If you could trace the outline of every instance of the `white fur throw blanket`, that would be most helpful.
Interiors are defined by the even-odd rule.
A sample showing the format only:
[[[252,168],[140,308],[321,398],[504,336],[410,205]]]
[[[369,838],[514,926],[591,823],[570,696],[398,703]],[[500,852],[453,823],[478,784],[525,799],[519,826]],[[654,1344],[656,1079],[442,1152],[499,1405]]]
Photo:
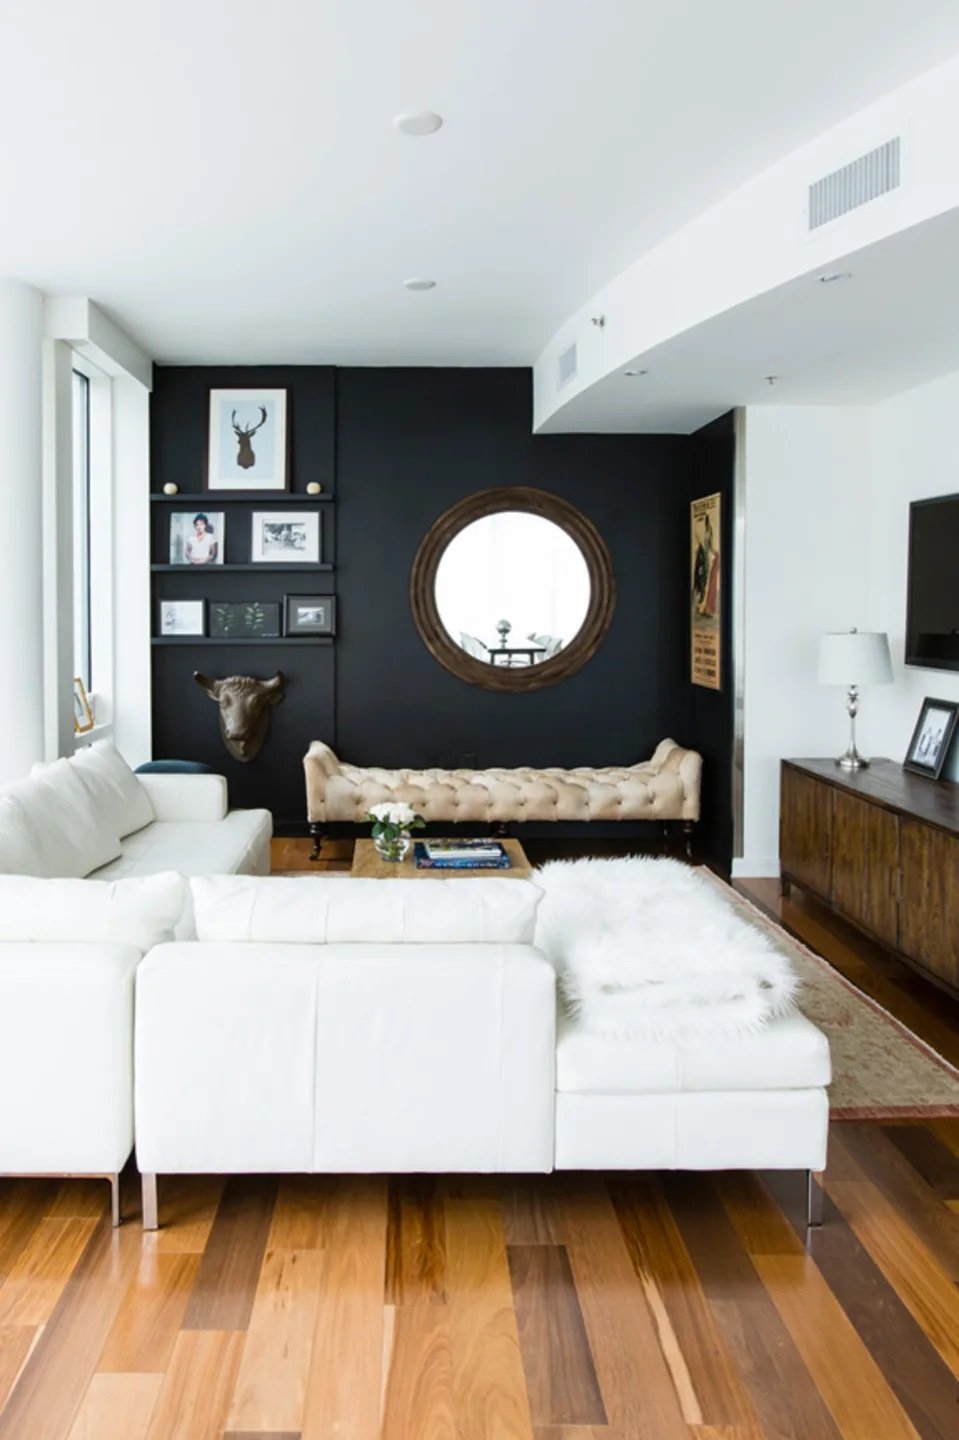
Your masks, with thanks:
[[[790,1009],[799,982],[788,961],[759,928],[743,920],[724,897],[717,883],[682,863],[665,859],[626,858],[548,862],[533,878],[545,893],[538,909],[536,942],[556,967],[563,999],[585,1028],[602,1036],[667,1041],[761,1030],[770,1019]]]

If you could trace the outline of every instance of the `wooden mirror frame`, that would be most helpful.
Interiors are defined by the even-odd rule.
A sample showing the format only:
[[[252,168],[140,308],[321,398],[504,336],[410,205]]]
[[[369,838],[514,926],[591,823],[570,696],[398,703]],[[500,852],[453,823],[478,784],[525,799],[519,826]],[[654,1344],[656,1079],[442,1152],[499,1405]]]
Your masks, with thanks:
[[[609,550],[594,524],[565,499],[534,488],[504,486],[475,493],[447,510],[430,528],[420,545],[411,569],[410,606],[420,637],[434,658],[456,677],[487,690],[503,693],[526,693],[560,682],[580,669],[597,651],[609,628],[615,606],[615,582]],[[506,511],[519,511],[543,517],[559,527],[575,542],[587,565],[590,585],[590,600],[585,620],[574,638],[556,655],[540,663],[516,668],[493,665],[470,656],[450,637],[439,616],[435,596],[436,573],[442,557],[453,538],[475,520]]]

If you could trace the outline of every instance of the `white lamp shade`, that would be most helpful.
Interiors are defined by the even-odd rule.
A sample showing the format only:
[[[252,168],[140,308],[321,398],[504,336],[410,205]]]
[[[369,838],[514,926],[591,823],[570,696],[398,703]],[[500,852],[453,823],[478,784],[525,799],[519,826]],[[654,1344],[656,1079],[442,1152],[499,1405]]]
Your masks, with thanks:
[[[890,683],[893,677],[888,639],[884,632],[861,632],[854,630],[849,632],[827,633],[820,637],[818,672],[818,683],[848,686]]]

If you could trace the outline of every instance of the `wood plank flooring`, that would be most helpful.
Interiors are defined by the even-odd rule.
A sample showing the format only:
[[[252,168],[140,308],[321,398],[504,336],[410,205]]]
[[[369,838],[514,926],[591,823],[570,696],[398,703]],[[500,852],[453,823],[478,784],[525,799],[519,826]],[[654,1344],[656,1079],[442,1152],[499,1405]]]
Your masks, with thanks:
[[[959,1216],[954,1209],[959,1123],[876,1127],[861,1121],[834,1129],[835,1168],[826,1175],[826,1225],[807,1247],[801,1225],[802,1183],[800,1175],[556,1175],[545,1177],[233,1177],[225,1183],[210,1226],[208,1180],[160,1184],[161,1231],[144,1235],[137,1224],[135,1176],[126,1177],[127,1224],[111,1233],[104,1186],[101,1218],[69,1221],[55,1214],[78,1182],[0,1182],[0,1243],[5,1260],[0,1293],[11,1307],[0,1327],[0,1440],[281,1440],[804,1440],[954,1440],[959,1433]],[[32,1230],[21,1224],[25,1200],[37,1213]]]
[[[160,1231],[145,1235],[139,1227],[136,1176],[124,1177],[125,1225],[111,1231],[107,1185],[81,1181],[0,1180],[0,1440],[957,1440],[959,1428],[959,1121],[834,1125],[825,1188],[825,1227],[805,1243],[802,1176],[790,1174],[555,1175],[544,1177],[209,1177],[160,1179]],[[959,1051],[959,1028],[948,1003],[873,961],[869,945],[791,901],[787,924],[842,968],[869,979],[889,1008]],[[282,842],[276,868],[306,868],[304,842]],[[327,866],[349,865],[339,847]]]

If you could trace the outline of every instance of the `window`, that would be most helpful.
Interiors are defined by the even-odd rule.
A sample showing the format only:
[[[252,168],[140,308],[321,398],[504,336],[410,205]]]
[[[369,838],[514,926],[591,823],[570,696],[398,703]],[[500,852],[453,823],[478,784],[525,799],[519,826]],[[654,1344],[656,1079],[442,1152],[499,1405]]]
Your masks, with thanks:
[[[75,369],[73,375],[73,547],[74,673],[82,679],[88,693],[93,693],[91,574],[90,554],[91,524],[90,407],[90,381],[87,375]]]

